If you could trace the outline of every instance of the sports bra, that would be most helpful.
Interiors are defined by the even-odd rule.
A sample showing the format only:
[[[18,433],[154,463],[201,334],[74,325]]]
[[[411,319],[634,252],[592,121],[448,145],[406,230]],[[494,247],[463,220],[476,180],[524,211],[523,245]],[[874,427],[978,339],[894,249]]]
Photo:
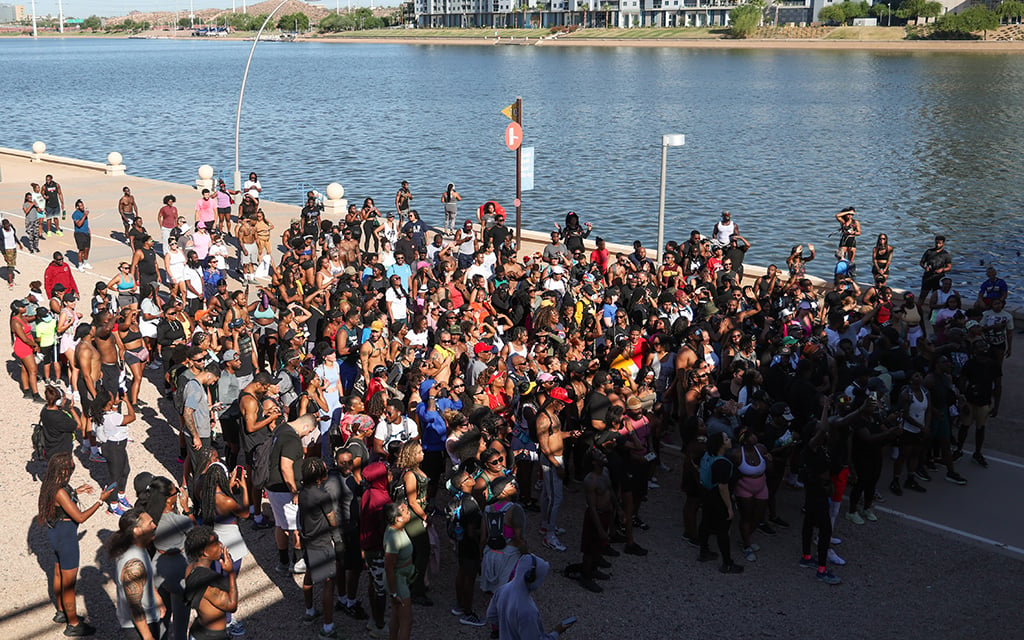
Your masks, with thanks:
[[[741,449],[741,460],[738,466],[738,471],[742,476],[749,477],[757,477],[764,474],[766,470],[766,462],[759,450],[755,446],[755,453],[757,454],[759,462],[756,466],[748,464],[745,450]]]
[[[126,291],[132,289],[135,285],[133,277],[129,277],[127,283],[125,280],[125,276],[122,275],[117,285],[118,291]]]
[[[272,307],[268,306],[266,309],[261,311],[258,306],[253,313],[253,317],[259,319],[276,319],[276,313]]]
[[[124,336],[121,341],[126,344],[134,342],[138,340],[142,339],[141,332],[137,330],[133,330],[129,328]]]

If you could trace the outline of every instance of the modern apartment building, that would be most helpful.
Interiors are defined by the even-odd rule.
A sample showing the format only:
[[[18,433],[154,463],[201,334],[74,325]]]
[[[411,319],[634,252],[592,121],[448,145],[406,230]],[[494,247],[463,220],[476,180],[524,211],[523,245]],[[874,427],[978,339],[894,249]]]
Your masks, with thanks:
[[[530,27],[546,29],[557,26],[578,25],[590,27],[643,27],[728,26],[728,12],[740,3],[736,0],[595,0],[583,0],[414,0],[414,22],[422,28],[455,27],[491,27],[495,28]],[[779,24],[812,22],[820,9],[831,1],[827,0],[779,0],[767,9],[767,20]]]
[[[25,19],[25,9],[24,5],[17,5],[2,3],[0,3],[0,24],[9,24],[19,22]]]

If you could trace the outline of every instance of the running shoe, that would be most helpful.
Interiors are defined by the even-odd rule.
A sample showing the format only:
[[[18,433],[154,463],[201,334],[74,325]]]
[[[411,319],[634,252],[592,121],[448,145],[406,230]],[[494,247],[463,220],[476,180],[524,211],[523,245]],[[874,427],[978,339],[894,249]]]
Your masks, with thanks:
[[[791,525],[786,521],[780,517],[777,516],[769,518],[769,522],[779,527],[784,529],[788,529]]]
[[[56,236],[60,237],[64,235],[63,231],[59,229],[58,230],[55,234]]]
[[[744,567],[736,564],[733,562],[729,562],[731,563],[721,565],[719,569],[721,573],[726,574],[738,574],[744,572]]]
[[[476,627],[482,627],[486,625],[485,621],[481,620],[475,613],[470,612],[463,615],[459,618],[459,622],[464,625]]]
[[[751,547],[743,548],[743,553],[744,557],[747,562],[756,562],[757,557],[754,551]]]
[[[339,607],[342,612],[356,620],[364,620],[368,619],[368,614],[362,606],[360,602],[357,600],[348,605],[343,604],[339,602]]]
[[[300,558],[293,566],[292,569],[292,573],[297,574],[303,574],[306,572],[307,568],[304,558]]]
[[[633,526],[647,532],[651,527],[638,516],[633,516],[632,521]]]
[[[125,509],[118,503],[109,503],[108,506],[108,511],[113,514],[120,518],[122,516],[128,511]]]
[[[967,480],[963,476],[956,472],[952,471],[947,473],[945,477],[947,481],[951,482],[958,485],[967,485]]]
[[[904,487],[919,493],[925,493],[928,491],[915,480],[913,476],[911,476],[904,482]]]
[[[339,630],[335,627],[328,631],[322,627],[318,634],[318,638],[326,640],[334,640],[339,638]]]
[[[816,568],[817,565],[815,560],[812,557],[804,558],[802,556],[799,562],[799,566],[803,568]]]
[[[886,499],[880,492],[876,490],[873,497],[873,502],[878,503],[882,503],[886,502]]]
[[[837,554],[831,547],[828,551],[828,561],[833,564],[839,566],[844,566],[847,562]]]
[[[451,609],[450,612],[453,616],[460,617],[466,614],[466,611],[462,607],[456,606]]]
[[[89,456],[89,461],[96,463],[107,463],[106,458],[102,454],[98,452],[91,452]]]
[[[56,611],[52,619],[53,622],[59,624],[67,624],[67,617],[65,612],[61,611]]]
[[[836,576],[829,571],[821,572],[820,571],[816,573],[816,579],[819,581],[829,585],[837,585],[841,583],[841,579]]]
[[[593,593],[603,593],[603,588],[599,585],[592,579],[582,579],[578,581],[582,587]]]
[[[640,556],[645,556],[648,554],[648,550],[635,543],[625,544],[624,552],[631,555]]]
[[[861,509],[860,514],[863,519],[872,522],[877,522],[878,520],[877,516],[874,511],[870,508],[866,508],[862,510]]]
[[[226,630],[230,636],[235,637],[240,637],[245,635],[246,630],[242,622],[236,619],[234,619],[226,626]]]
[[[543,540],[543,545],[547,548],[557,551],[562,552],[566,551],[567,547],[559,541],[556,535],[550,534]]]
[[[960,448],[958,448],[951,453],[953,461],[956,461],[962,458],[964,454],[963,450]]]
[[[660,484],[654,479],[648,481],[648,488],[651,489],[656,489],[660,488]]]
[[[979,452],[975,452],[972,456],[972,460],[979,465],[984,468],[988,468],[989,464],[983,455]]]
[[[846,514],[846,519],[856,525],[864,525],[865,521],[863,517],[858,513],[856,512],[850,512]]]
[[[777,534],[777,532],[771,525],[766,522],[763,522],[758,525],[757,529],[766,535],[773,536]]]
[[[893,479],[889,486],[890,490],[894,495],[898,496],[902,496],[903,492],[898,479]]]
[[[133,505],[127,501],[126,497],[122,495],[118,499],[118,504],[122,506],[126,510],[133,508]]]
[[[91,636],[96,633],[96,628],[89,624],[81,620],[78,625],[67,625],[64,630],[63,635],[69,637],[82,637]]]
[[[314,610],[312,614],[304,612],[302,617],[303,621],[308,623],[313,622],[317,620],[322,616],[322,612],[318,610]]]
[[[931,481],[931,477],[924,468],[920,468],[913,473],[914,477],[922,481],[929,482]]]

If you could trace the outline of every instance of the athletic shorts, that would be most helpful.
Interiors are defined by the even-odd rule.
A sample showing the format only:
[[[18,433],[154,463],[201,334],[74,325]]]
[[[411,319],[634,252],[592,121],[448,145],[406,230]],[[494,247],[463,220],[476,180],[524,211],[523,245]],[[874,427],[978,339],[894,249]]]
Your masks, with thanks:
[[[850,471],[848,467],[844,467],[839,473],[832,476],[833,493],[831,498],[832,502],[841,502],[845,493],[846,488]]]
[[[258,259],[259,253],[257,244],[253,243],[254,244],[244,244],[243,246],[247,254],[240,254],[239,257],[241,264],[250,264],[254,265],[259,263]]]
[[[473,539],[465,538],[459,541],[458,540],[456,550],[459,571],[460,570],[467,574],[475,576],[480,574],[481,568],[482,556],[479,539]]]
[[[45,207],[45,219],[56,219],[60,217],[61,213],[60,207]]]
[[[47,536],[56,557],[57,562],[62,570],[71,570],[79,568],[80,558],[78,539],[78,525],[70,520],[58,520],[53,527],[47,529]]]
[[[79,252],[91,249],[91,235],[87,233],[74,232],[74,236],[75,244]]]
[[[276,492],[266,491],[267,497],[270,503],[275,522],[277,527],[289,531],[298,530],[298,505],[292,502],[292,496],[291,492]]]
[[[343,558],[343,564],[346,571],[361,571],[363,568],[363,560],[360,551],[360,533],[358,529],[342,533],[342,540],[344,545]]]
[[[218,207],[216,212],[220,215],[230,215],[232,211],[231,207]]]
[[[375,593],[380,597],[386,596],[386,580],[384,564],[384,555],[383,551],[366,551],[364,554],[364,559],[370,575],[371,583]]]
[[[4,251],[4,256],[7,266],[12,268],[16,267],[17,257],[17,249],[9,249]]]

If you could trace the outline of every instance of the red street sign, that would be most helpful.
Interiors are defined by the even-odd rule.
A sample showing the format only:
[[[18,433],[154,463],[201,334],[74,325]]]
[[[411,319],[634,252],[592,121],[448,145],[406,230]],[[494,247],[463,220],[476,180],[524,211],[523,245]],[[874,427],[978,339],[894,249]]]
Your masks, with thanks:
[[[510,122],[505,131],[504,138],[504,142],[509,149],[515,151],[521,146],[523,138],[523,134],[521,125],[515,122]]]

